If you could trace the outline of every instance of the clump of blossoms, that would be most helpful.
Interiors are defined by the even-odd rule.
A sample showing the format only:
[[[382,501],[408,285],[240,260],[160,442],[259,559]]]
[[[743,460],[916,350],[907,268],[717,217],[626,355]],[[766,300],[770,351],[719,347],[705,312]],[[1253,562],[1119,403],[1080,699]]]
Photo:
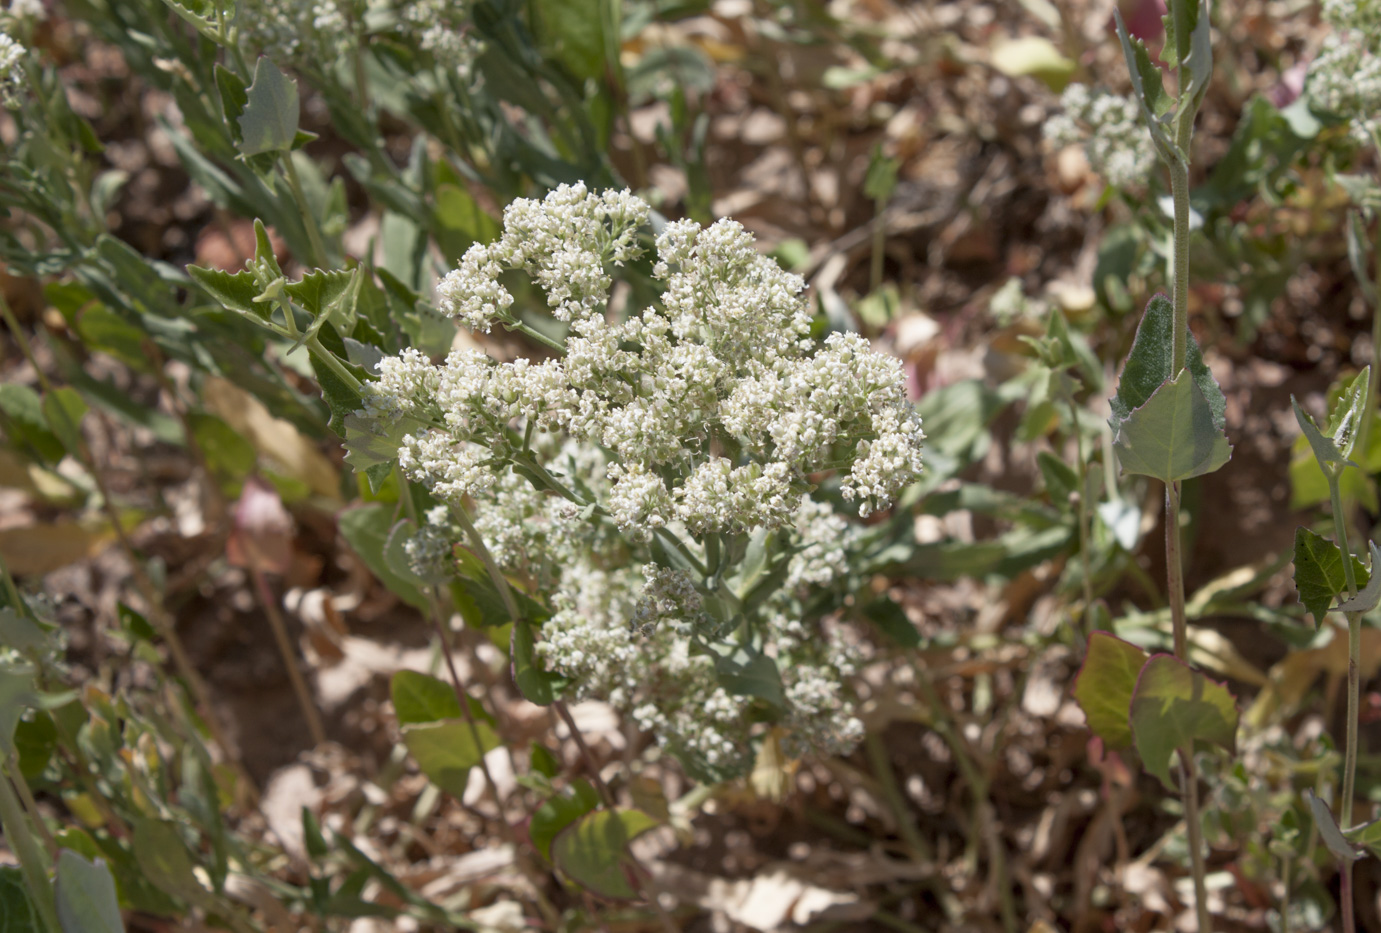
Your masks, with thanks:
[[[1364,0],[1329,0],[1323,4],[1323,18],[1337,31],[1325,38],[1320,54],[1310,63],[1305,90],[1317,107],[1349,122],[1349,136],[1360,145],[1381,144],[1381,53],[1381,4]]]
[[[240,10],[238,23],[254,49],[280,61],[293,61],[326,49],[337,52],[342,48],[354,45],[355,39],[350,23],[363,13],[365,4],[359,0],[249,0]]]
[[[857,527],[811,496],[822,476],[836,474],[841,495],[865,514],[886,506],[921,470],[922,428],[906,397],[900,362],[877,353],[858,335],[833,334],[822,343],[812,338],[803,282],[757,252],[751,235],[734,221],[668,223],[656,237],[653,272],[661,297],[642,308],[610,314],[610,294],[619,268],[640,258],[650,208],[627,192],[592,193],[578,184],[509,206],[499,240],[472,247],[438,288],[440,310],[475,330],[521,326],[505,276],[511,269],[525,272],[569,331],[552,358],[498,363],[479,350],[455,351],[439,366],[413,350],[382,361],[365,389],[366,410],[352,421],[352,450],[395,450],[400,467],[449,509],[473,512],[475,529],[500,569],[550,609],[537,650],[549,670],[567,676],[577,697],[600,697],[629,714],[699,775],[739,774],[752,763],[752,738],[766,721],[784,724],[788,748],[845,750],[862,735],[844,684],[857,662],[848,632],[810,617],[811,594],[844,584]],[[418,563],[431,566],[439,533],[465,544],[444,513],[434,515],[413,546]]]
[[[19,92],[22,88],[25,80],[24,62],[27,52],[24,46],[5,33],[0,31],[0,104],[8,107],[16,104]]]
[[[1157,156],[1143,124],[1138,105],[1134,99],[1075,83],[1066,88],[1060,99],[1061,112],[1051,117],[1044,126],[1044,136],[1056,146],[1081,145],[1092,168],[1114,187],[1125,188],[1144,185],[1157,163]]]

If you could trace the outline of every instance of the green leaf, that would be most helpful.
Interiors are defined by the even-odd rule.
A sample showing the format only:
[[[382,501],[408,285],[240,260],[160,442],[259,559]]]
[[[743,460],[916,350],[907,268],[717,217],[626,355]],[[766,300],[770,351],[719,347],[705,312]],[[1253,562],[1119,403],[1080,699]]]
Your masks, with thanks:
[[[374,575],[393,593],[414,607],[427,611],[430,604],[426,596],[414,581],[401,577],[393,571],[385,558],[385,549],[393,523],[393,506],[385,503],[374,503],[347,510],[340,515],[339,528],[341,535]]]
[[[329,425],[338,436],[344,437],[346,433],[346,418],[362,410],[364,406],[362,398],[358,390],[342,378],[331,365],[324,362],[314,349],[310,354],[313,372],[322,390],[322,396],[331,414]],[[349,369],[349,361],[344,361]],[[333,352],[327,348],[324,352]]]
[[[1209,473],[1218,469],[1230,459],[1232,447],[1215,422],[1213,408],[1188,370],[1159,388],[1144,405],[1132,411],[1118,426],[1115,444],[1124,473],[1148,475],[1168,483]]]
[[[300,114],[299,97],[296,83],[286,77],[269,58],[260,58],[256,65],[253,84],[247,89],[247,101],[239,122],[242,138],[239,148],[242,154],[247,157],[269,152],[289,152],[297,135]]]
[[[1358,850],[1339,827],[1326,803],[1316,796],[1311,789],[1306,788],[1305,795],[1321,837],[1329,850],[1339,862],[1357,861],[1364,857],[1365,853]]]
[[[69,454],[81,461],[85,446],[80,430],[80,421],[89,409],[77,390],[70,387],[61,387],[52,390],[44,395],[42,403],[43,412],[53,433],[57,436]]]
[[[306,273],[300,281],[286,284],[284,288],[289,297],[312,316],[313,322],[300,336],[295,347],[303,345],[309,337],[316,335],[327,322],[331,322],[340,333],[350,333],[354,328],[356,317],[356,307],[360,293],[362,280],[361,267],[357,266],[352,270],[323,271],[319,270]]]
[[[760,652],[744,646],[736,646],[726,655],[715,655],[715,666],[718,683],[732,695],[758,697],[778,707],[786,706],[780,672],[774,659]]]
[[[1073,695],[1085,713],[1091,731],[1102,739],[1107,747],[1113,749],[1129,747],[1133,742],[1130,720],[1131,703],[1139,675],[1149,656],[1146,651],[1106,632],[1096,631],[1090,635],[1085,660],[1076,679]]]
[[[235,273],[189,265],[186,270],[190,277],[209,295],[227,309],[265,321],[271,317],[271,309],[269,305],[254,300],[260,293],[254,274],[246,270]]]
[[[549,798],[534,811],[529,823],[529,836],[535,848],[547,859],[551,859],[551,843],[561,831],[581,817],[597,808],[600,802],[598,794],[589,782],[582,779],[576,779],[567,793]]]
[[[1130,704],[1130,721],[1135,746],[1149,772],[1158,777],[1167,788],[1173,788],[1170,772],[1171,757],[1177,750],[1190,748],[1196,742],[1209,742],[1234,752],[1238,713],[1234,698],[1224,686],[1211,680],[1170,655],[1159,654],[1151,657],[1143,667]]]
[[[1158,119],[1173,109],[1174,101],[1165,91],[1160,70],[1152,61],[1144,43],[1140,39],[1131,37],[1127,30],[1119,9],[1114,9],[1116,28],[1129,70],[1135,96],[1141,108],[1144,120],[1158,151],[1167,155],[1169,151],[1169,141]]]
[[[1308,612],[1314,616],[1316,627],[1320,625],[1335,600],[1347,592],[1345,571],[1343,567],[1341,549],[1331,541],[1303,527],[1298,527],[1295,535],[1294,552],[1294,581],[1302,603]],[[1354,555],[1353,560],[1354,578],[1359,586],[1364,586],[1370,576],[1365,566]]]
[[[1079,490],[1078,473],[1062,459],[1047,451],[1039,451],[1037,455],[1037,465],[1043,479],[1047,491],[1053,503],[1060,507],[1067,504],[1071,495]]]
[[[214,66],[214,75],[225,118],[237,143],[241,141],[240,119],[248,102],[247,89],[242,79],[234,72],[218,63]]]
[[[643,812],[635,810],[601,810],[584,816],[559,834],[552,845],[552,860],[565,874],[591,892],[610,898],[632,899],[638,894],[627,876],[632,869],[628,845],[637,836],[658,825],[658,821]]]
[[[554,58],[579,80],[603,79],[610,64],[605,55],[609,50],[607,31],[610,25],[608,15],[609,0],[535,0],[532,10],[544,56]]]
[[[235,484],[242,481],[253,471],[258,459],[257,451],[252,443],[219,417],[201,412],[190,412],[186,417],[194,439],[206,456],[208,467],[222,484]]]
[[[485,753],[501,744],[493,728],[486,722],[471,723],[453,719],[408,725],[403,728],[403,741],[425,775],[442,789],[458,799],[464,795],[468,778],[469,769],[479,763]]]
[[[1173,305],[1165,296],[1158,294],[1149,301],[1121,375],[1117,393],[1110,401],[1113,416],[1111,420],[1115,435],[1119,425],[1136,409],[1142,407],[1161,386],[1177,374],[1171,372],[1173,361]],[[1224,430],[1226,401],[1216,381],[1202,358],[1202,353],[1191,331],[1186,336],[1185,369],[1191,373],[1212,411],[1214,428]]]
[[[1321,429],[1311,416],[1304,412],[1292,394],[1291,399],[1296,419],[1320,464],[1358,465],[1351,460],[1358,439],[1367,401],[1370,393],[1371,372],[1369,365],[1351,379],[1343,383],[1340,394],[1330,412],[1326,427]]]
[[[521,695],[530,702],[544,706],[549,705],[555,700],[558,691],[564,683],[563,678],[546,671],[538,664],[535,654],[535,638],[532,623],[525,619],[519,619],[514,622],[511,636],[510,653],[513,679]]]
[[[44,927],[34,906],[28,895],[22,872],[19,868],[12,866],[2,866],[0,870],[0,933],[45,933]]]
[[[463,713],[453,686],[437,677],[413,671],[398,671],[393,677],[391,683],[391,695],[398,721],[402,725],[407,725],[463,718]],[[488,715],[471,697],[470,704],[472,714],[483,720],[489,721]]]
[[[198,905],[204,904],[209,895],[194,873],[192,860],[177,824],[169,821],[149,818],[137,818],[134,825],[132,844],[135,859],[145,879],[163,892]]]
[[[35,668],[28,663],[10,663],[0,667],[0,751],[7,755],[18,754],[14,742],[15,730],[24,710],[35,705]]]
[[[1356,596],[1340,603],[1337,608],[1344,612],[1370,612],[1381,600],[1381,574],[1376,573],[1381,567],[1381,551],[1374,542],[1368,541],[1371,561],[1371,578]]]
[[[1117,395],[1108,401],[1113,413],[1113,430],[1135,410],[1149,402],[1151,396],[1175,374],[1170,371],[1174,363],[1174,341],[1175,309],[1166,295],[1155,295],[1146,305],[1146,311],[1142,316],[1117,388]],[[1225,428],[1228,403],[1206,363],[1191,330],[1185,337],[1185,368],[1194,378],[1212,410],[1214,426],[1221,431]]]
[[[114,879],[106,863],[100,859],[89,861],[70,849],[63,849],[56,860],[55,897],[59,923],[64,933],[123,933],[124,929]]]

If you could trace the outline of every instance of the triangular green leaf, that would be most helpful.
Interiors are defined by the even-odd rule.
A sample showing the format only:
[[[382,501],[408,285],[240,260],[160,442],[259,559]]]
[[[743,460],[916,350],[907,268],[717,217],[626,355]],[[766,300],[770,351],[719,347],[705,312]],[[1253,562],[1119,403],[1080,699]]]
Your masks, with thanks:
[[[479,763],[484,754],[502,744],[494,730],[488,723],[481,721],[473,723],[458,719],[408,725],[403,728],[403,741],[425,775],[442,789],[458,799],[463,797],[468,779],[469,769]]]
[[[1111,421],[1115,434],[1119,424],[1134,410],[1144,405],[1155,391],[1173,376],[1173,305],[1167,297],[1158,293],[1148,303],[1120,378],[1117,394],[1110,401],[1113,417]],[[1196,339],[1191,331],[1186,336],[1185,368],[1191,373],[1213,412],[1213,424],[1220,431],[1225,428],[1226,401],[1216,381],[1204,361]]]
[[[535,848],[546,858],[551,859],[550,849],[552,841],[560,831],[581,817],[597,808],[600,802],[598,794],[588,782],[582,779],[575,779],[568,793],[554,796],[545,801],[533,814],[529,822],[529,836]]]
[[[1131,725],[1135,746],[1147,770],[1159,778],[1167,788],[1173,788],[1170,772],[1171,757],[1177,750],[1190,749],[1197,742],[1209,742],[1234,752],[1239,710],[1232,695],[1223,685],[1210,680],[1169,654],[1152,656],[1143,667],[1131,701]]]
[[[1125,473],[1148,475],[1168,483],[1214,472],[1230,459],[1232,447],[1215,423],[1213,409],[1187,369],[1177,379],[1169,381],[1156,391],[1146,403],[1132,412],[1119,426],[1115,443],[1122,469]]]
[[[269,58],[260,58],[256,65],[253,84],[247,89],[247,103],[239,121],[242,138],[239,151],[246,157],[268,152],[285,152],[290,151],[297,133],[300,114],[299,97],[296,83],[286,77]]]
[[[1139,675],[1149,656],[1147,652],[1106,632],[1097,631],[1090,634],[1085,660],[1076,679],[1073,695],[1085,713],[1091,731],[1102,739],[1106,747],[1114,749],[1129,747],[1133,740],[1130,722],[1130,706]]]
[[[638,893],[629,880],[630,858],[627,847],[634,838],[658,825],[658,821],[643,812],[635,810],[602,810],[584,816],[557,836],[551,850],[553,862],[567,875],[593,893],[610,898],[633,899]]]
[[[1347,593],[1346,580],[1340,548],[1331,541],[1303,527],[1296,530],[1294,549],[1294,580],[1301,602],[1309,613],[1314,616],[1316,627],[1321,623],[1335,600]],[[1353,556],[1354,579],[1360,587],[1369,580],[1369,573],[1363,564]]]
[[[403,725],[432,722],[441,720],[462,718],[463,712],[452,685],[436,677],[418,672],[403,670],[394,674],[390,686],[391,696],[398,722]]]

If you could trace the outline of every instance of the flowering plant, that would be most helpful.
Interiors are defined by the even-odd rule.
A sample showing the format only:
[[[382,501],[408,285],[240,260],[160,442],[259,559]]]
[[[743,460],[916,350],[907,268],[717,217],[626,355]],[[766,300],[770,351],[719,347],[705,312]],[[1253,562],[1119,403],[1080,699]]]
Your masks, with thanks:
[[[438,366],[413,349],[379,361],[363,392],[366,408],[348,421],[350,461],[360,470],[393,460],[438,502],[405,549],[418,578],[436,581],[462,572],[450,555],[464,533],[473,552],[547,608],[520,622],[544,621],[535,658],[582,697],[602,697],[656,734],[696,775],[723,776],[747,769],[758,722],[780,722],[789,748],[848,749],[862,735],[843,684],[857,661],[842,633],[809,617],[810,592],[842,581],[857,527],[813,495],[826,474],[838,473],[838,494],[865,515],[884,507],[921,470],[921,425],[906,398],[900,362],[874,352],[859,335],[832,334],[821,344],[814,337],[801,281],[756,251],[752,236],[734,221],[665,223],[654,241],[660,298],[638,311],[612,300],[615,274],[641,257],[650,208],[627,191],[596,194],[577,184],[509,205],[499,240],[473,246],[439,286],[440,310],[482,333],[496,323],[535,335],[554,352],[550,358],[499,363],[478,349],[457,350]],[[563,340],[547,339],[520,319],[507,283],[511,269],[528,273],[568,332]]]

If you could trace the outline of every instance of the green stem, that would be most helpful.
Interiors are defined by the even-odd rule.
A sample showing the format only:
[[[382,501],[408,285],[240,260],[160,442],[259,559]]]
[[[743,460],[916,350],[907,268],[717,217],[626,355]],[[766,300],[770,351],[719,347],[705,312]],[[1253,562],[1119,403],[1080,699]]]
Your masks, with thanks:
[[[319,336],[314,334],[306,339],[305,344],[309,352],[315,356],[337,376],[356,392],[360,391],[363,384],[338,357],[320,342]]]
[[[52,933],[61,933],[55,907],[53,886],[48,877],[48,863],[29,823],[11,780],[11,769],[8,765],[0,770],[0,823],[3,827],[5,838],[17,857],[30,899],[36,908],[43,924]],[[20,775],[17,780],[24,780]]]
[[[1078,474],[1080,485],[1078,493],[1078,529],[1081,567],[1083,576],[1083,587],[1084,603],[1082,614],[1085,629],[1087,629],[1093,600],[1093,591],[1091,561],[1089,553],[1089,543],[1090,531],[1089,524],[1090,512],[1088,506],[1088,464],[1085,457],[1084,441],[1080,425],[1079,410],[1071,394],[1066,401],[1070,409],[1076,443],[1076,454],[1078,462]]]
[[[322,238],[317,217],[308,204],[291,152],[280,152],[281,159],[293,198],[302,216],[313,254],[311,261],[318,268],[324,269],[328,267],[327,255]]]
[[[1178,482],[1166,483],[1166,547],[1167,575],[1175,657],[1184,664],[1188,665],[1186,611],[1179,521],[1181,488]],[[1195,894],[1195,907],[1200,933],[1210,933],[1212,926],[1208,911],[1196,772],[1192,756],[1192,745],[1179,748],[1181,792],[1183,796]]]
[[[871,769],[881,788],[883,795],[897,822],[900,834],[915,859],[922,862],[929,862],[934,857],[931,848],[920,834],[910,809],[897,784],[890,759],[880,732],[872,730],[865,735],[865,747]]]
[[[545,335],[529,325],[515,318],[500,319],[504,327],[511,332],[516,331],[523,334],[535,342],[544,346],[562,356],[567,351],[564,344]]]
[[[1171,378],[1177,377],[1185,365],[1187,350],[1190,225],[1189,217],[1190,209],[1188,165],[1176,157],[1169,165],[1173,203],[1174,233],[1172,274],[1174,283],[1173,292],[1172,355]]]
[[[1340,824],[1343,829],[1351,828],[1358,746],[1358,725],[1360,690],[1359,664],[1361,649],[1361,613],[1347,613],[1349,640],[1347,691],[1347,718],[1343,784],[1340,803]],[[1357,588],[1340,489],[1339,472],[1329,465],[1323,465],[1330,485],[1330,497],[1337,540],[1342,553],[1342,560],[1349,597],[1356,597]]]

